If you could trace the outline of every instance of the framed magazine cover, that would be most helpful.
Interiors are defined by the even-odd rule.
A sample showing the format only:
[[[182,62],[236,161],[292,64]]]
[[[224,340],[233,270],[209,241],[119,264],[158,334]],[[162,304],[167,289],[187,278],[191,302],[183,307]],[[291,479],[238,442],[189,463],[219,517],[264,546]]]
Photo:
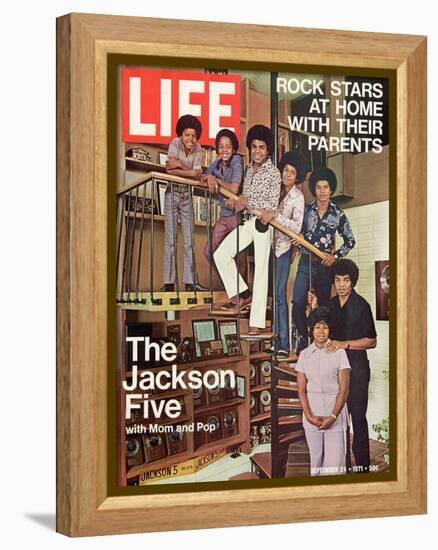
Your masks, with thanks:
[[[74,536],[426,513],[426,258],[413,252],[426,246],[426,38],[419,36],[363,33],[134,18],[72,14],[57,19],[58,129],[57,160],[57,323],[57,531]],[[372,367],[371,384],[384,389],[377,403],[370,403],[367,419],[373,456],[368,471],[346,462],[345,471],[311,476],[295,377],[296,355],[280,358],[277,338],[258,353],[242,341],[242,355],[178,364],[178,352],[166,338],[168,325],[180,324],[182,341],[191,335],[191,320],[225,315],[229,283],[217,279],[211,268],[211,230],[222,216],[221,205],[204,186],[188,182],[186,176],[163,174],[163,167],[148,160],[127,161],[125,152],[141,144],[152,145],[153,160],[175,139],[175,125],[183,113],[198,117],[204,127],[199,159],[203,171],[217,160],[215,137],[222,127],[234,127],[243,164],[257,166],[257,157],[246,146],[248,131],[258,124],[270,129],[274,138],[270,157],[273,175],[287,153],[297,150],[305,157],[308,169],[299,189],[309,205],[320,180],[312,183],[312,173],[328,167],[337,174],[336,192],[329,186],[334,205],[348,215],[355,237],[347,251],[359,266],[358,294],[364,294],[377,327],[377,351],[369,351]],[[195,252],[195,260],[184,272],[182,255],[176,257],[176,280],[165,279],[165,227],[178,231],[186,211],[174,211],[176,201],[186,201],[192,232],[182,236]],[[392,284],[383,319],[376,319],[376,262],[390,260]],[[249,470],[226,478],[210,469],[239,457],[248,458]],[[266,292],[266,322],[278,337],[276,284]],[[158,387],[158,378],[182,380],[180,369],[202,384],[179,391]],[[283,441],[293,445],[294,463],[277,465],[274,450]],[[144,208],[142,184],[151,189],[151,204],[160,204],[160,213]],[[136,365],[137,354],[158,354],[149,370]],[[250,327],[251,314],[238,311],[238,335]],[[275,219],[269,232],[290,237],[283,219]],[[145,329],[132,338],[125,329],[132,321]],[[354,339],[335,340],[343,350],[354,351]],[[167,178],[168,190],[154,197],[157,182]],[[253,267],[248,252],[246,280],[251,288]],[[272,257],[283,250],[276,245],[288,239],[273,237]],[[299,345],[295,331],[290,330],[290,351]],[[169,191],[169,220],[162,205]],[[249,367],[257,380],[250,388]],[[408,365],[415,358],[415,378]],[[309,253],[310,278],[315,270]],[[146,373],[153,382],[142,386]],[[255,295],[253,291],[251,310],[256,310]],[[155,86],[158,96],[145,91]],[[202,254],[207,241],[210,253]]]

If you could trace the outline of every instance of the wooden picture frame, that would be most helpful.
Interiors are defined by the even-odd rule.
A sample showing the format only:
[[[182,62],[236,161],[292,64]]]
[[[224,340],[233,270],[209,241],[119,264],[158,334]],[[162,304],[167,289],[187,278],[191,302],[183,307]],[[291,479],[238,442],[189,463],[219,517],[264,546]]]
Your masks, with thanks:
[[[204,359],[214,360],[215,359],[224,357],[224,354],[222,340],[218,339],[214,340],[204,341],[200,342],[201,358]]]
[[[158,163],[163,166],[165,165],[168,157],[167,153],[159,152],[158,153]]]
[[[237,335],[237,320],[218,320],[217,324],[218,326],[218,336],[223,342],[224,353],[228,355],[228,350],[227,346],[226,335],[230,334],[231,335]]]
[[[224,338],[227,346],[227,349],[226,354],[230,357],[234,356],[238,356],[242,354],[242,351],[240,342],[236,334],[225,334]]]
[[[207,342],[211,341],[216,340],[217,335],[217,331],[216,322],[214,319],[201,319],[197,320],[192,320],[192,332],[194,341],[195,349],[195,358],[202,358],[202,351],[200,345],[201,342]],[[204,326],[205,335],[206,336],[199,340],[199,330]]]
[[[416,253],[426,247],[426,38],[421,36],[352,32],[94,15],[72,14],[57,19],[57,450],[57,531],[72,536],[112,534],[399,515],[426,513],[426,255]],[[114,465],[107,439],[108,427],[115,424],[115,410],[108,405],[108,388],[115,390],[115,384],[108,375],[109,347],[115,328],[109,321],[109,291],[115,286],[108,269],[114,254],[108,243],[107,227],[113,212],[107,190],[108,139],[107,134],[108,65],[116,56],[130,56],[134,64],[140,55],[168,60],[200,59],[213,65],[217,61],[300,67],[303,73],[321,67],[342,73],[347,68],[380,71],[390,75],[396,85],[396,111],[394,120],[396,152],[391,167],[394,176],[389,196],[395,207],[392,223],[391,258],[392,279],[398,281],[391,302],[395,318],[393,337],[397,418],[393,447],[396,458],[395,476],[392,480],[376,482],[370,478],[358,483],[322,483],[304,486],[290,486],[236,481],[232,489],[179,491],[166,494],[135,494],[129,491],[109,492]],[[415,377],[408,365],[415,359]]]

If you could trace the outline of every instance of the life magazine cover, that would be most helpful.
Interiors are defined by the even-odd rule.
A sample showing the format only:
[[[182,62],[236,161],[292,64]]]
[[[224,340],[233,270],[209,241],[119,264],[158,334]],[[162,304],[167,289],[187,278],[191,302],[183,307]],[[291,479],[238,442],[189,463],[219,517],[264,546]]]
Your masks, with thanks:
[[[390,252],[390,82],[386,78],[357,74],[308,74],[224,68],[121,65],[118,69],[117,112],[116,266],[117,372],[117,482],[119,487],[221,482],[227,488],[238,482],[285,478],[292,485],[306,481],[386,479],[391,471],[390,434]]]

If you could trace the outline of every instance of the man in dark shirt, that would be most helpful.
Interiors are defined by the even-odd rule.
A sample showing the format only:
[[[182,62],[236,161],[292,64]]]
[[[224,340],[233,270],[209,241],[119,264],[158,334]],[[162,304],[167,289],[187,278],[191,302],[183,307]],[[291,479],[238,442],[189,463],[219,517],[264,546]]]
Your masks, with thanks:
[[[369,471],[370,460],[368,423],[366,417],[370,376],[370,369],[366,349],[376,348],[377,338],[373,316],[369,303],[354,290],[359,274],[358,266],[350,259],[339,259],[333,265],[331,271],[331,278],[336,290],[336,296],[330,300],[328,306],[331,312],[332,328],[330,336],[332,339],[325,351],[334,351],[341,348],[346,350],[351,369],[349,393],[347,404],[352,419],[353,429],[353,450],[357,471],[365,473]],[[309,292],[309,301],[313,310],[317,305],[317,297]]]

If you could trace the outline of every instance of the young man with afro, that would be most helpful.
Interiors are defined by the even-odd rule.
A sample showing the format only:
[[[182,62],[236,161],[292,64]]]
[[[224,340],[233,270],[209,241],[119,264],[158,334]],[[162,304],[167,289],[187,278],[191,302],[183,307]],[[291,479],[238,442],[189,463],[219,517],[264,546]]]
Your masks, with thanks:
[[[211,192],[216,193],[218,201],[220,205],[220,216],[214,226],[211,238],[210,247],[207,241],[204,250],[204,255],[209,262],[213,262],[213,271],[217,271],[212,256],[226,236],[239,225],[239,215],[231,208],[227,207],[227,201],[224,196],[219,193],[220,187],[235,194],[240,192],[243,177],[244,167],[243,158],[238,154],[239,144],[236,134],[231,129],[222,129],[216,134],[215,143],[217,158],[210,165],[201,179],[209,188]],[[239,254],[239,271],[244,278],[246,277],[246,253]]]
[[[190,202],[189,193],[187,185],[181,185],[173,184],[173,198],[169,184],[165,194],[164,210],[165,234],[163,268],[164,291],[175,291],[175,264],[177,256],[174,227],[179,215],[183,236],[183,281],[186,291],[201,290],[206,290],[197,282],[192,263],[193,256],[192,243],[192,226],[190,209],[194,207]],[[168,159],[166,163],[166,170],[170,174],[187,178],[199,179],[202,172],[202,149],[199,143],[202,131],[201,123],[196,117],[188,114],[180,117],[177,122],[176,129],[177,137],[172,140],[168,149]]]
[[[335,173],[327,168],[321,167],[312,172],[309,182],[309,188],[315,200],[305,206],[302,234],[307,241],[324,253],[324,260],[302,247],[297,274],[294,282],[292,316],[299,335],[298,353],[308,346],[308,332],[306,312],[308,291],[313,289],[318,299],[318,303],[321,307],[327,305],[331,295],[330,267],[338,258],[346,256],[355,245],[355,239],[348,219],[344,212],[329,199],[336,190],[337,180]],[[337,232],[343,240],[342,245],[335,250],[335,238]],[[310,277],[311,279],[312,289],[310,289]]]
[[[214,259],[228,296],[231,299],[240,295],[238,301],[240,308],[251,304],[251,309],[249,325],[249,335],[255,337],[262,337],[266,324],[266,314],[270,250],[272,239],[272,228],[263,220],[263,216],[276,210],[279,201],[281,186],[281,176],[279,170],[272,164],[271,157],[274,147],[274,137],[272,131],[264,125],[255,125],[249,129],[246,141],[251,161],[247,168],[243,182],[242,195],[233,205],[235,212],[243,212],[241,225],[230,233],[224,240],[214,254]],[[236,231],[239,231],[239,251],[243,250],[253,243],[254,247],[254,274],[253,293],[252,297],[247,285],[237,270],[235,258],[238,252]],[[223,308],[231,311],[236,309],[236,299]]]

